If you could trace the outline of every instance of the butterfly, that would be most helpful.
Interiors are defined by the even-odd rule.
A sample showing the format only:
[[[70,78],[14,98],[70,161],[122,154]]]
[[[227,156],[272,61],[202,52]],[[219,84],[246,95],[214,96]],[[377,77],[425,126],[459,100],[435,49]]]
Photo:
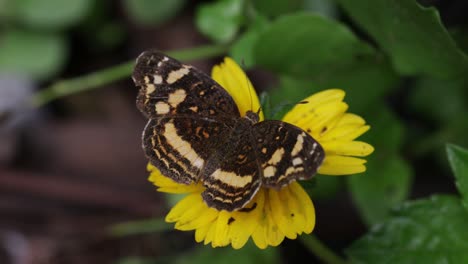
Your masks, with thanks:
[[[137,59],[132,77],[139,90],[136,106],[148,120],[142,136],[143,149],[150,162],[165,176],[180,184],[191,184],[201,182],[205,188],[201,195],[208,206],[219,210],[234,211],[243,208],[254,196],[261,187],[279,189],[296,180],[308,179],[315,175],[324,158],[324,151],[321,145],[311,136],[300,128],[288,123],[276,120],[259,121],[259,114],[250,110],[242,117],[235,102],[228,92],[209,76],[192,66],[184,64],[158,51],[152,50],[142,53]]]

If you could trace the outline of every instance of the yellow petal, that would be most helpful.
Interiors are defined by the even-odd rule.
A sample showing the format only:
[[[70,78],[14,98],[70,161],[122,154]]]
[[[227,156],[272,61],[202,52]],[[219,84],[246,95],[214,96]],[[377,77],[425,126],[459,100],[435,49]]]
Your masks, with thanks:
[[[201,197],[200,193],[193,193],[189,195],[188,195],[178,202],[170,211],[166,216],[165,221],[170,223],[179,221],[181,218],[184,219],[183,217],[187,212],[192,207],[194,203],[197,204],[201,198]]]
[[[202,188],[201,184],[195,184],[187,185],[178,183],[174,181],[168,177],[162,175],[158,169],[152,165],[148,163],[147,168],[150,172],[148,180],[158,187],[158,191],[162,192],[171,193],[185,193],[200,192]]]
[[[264,224],[265,224],[267,220],[265,219],[262,219],[262,221],[260,225],[255,229],[252,235],[252,237],[253,241],[258,248],[263,249],[267,248],[269,246],[268,245],[265,228]],[[266,218],[266,215],[262,215],[265,217]]]
[[[305,220],[303,215],[299,208],[298,203],[290,193],[288,185],[279,191],[273,190],[269,190],[270,201],[271,203],[273,215],[278,227],[285,236],[291,239],[295,239],[298,233],[301,233],[303,228],[305,224]]]
[[[265,225],[267,241],[269,245],[273,246],[277,246],[284,240],[285,236],[278,226],[278,225],[273,217],[273,212],[274,208],[269,207],[269,209],[267,209],[267,217],[268,221],[266,227]]]
[[[193,203],[192,207],[188,209],[185,213],[181,215],[176,223],[175,228],[179,230],[192,230],[211,223],[216,219],[219,213],[216,209],[210,208],[202,201],[200,202]]]
[[[362,126],[360,125],[365,125],[365,120],[361,117],[355,114],[349,113],[345,113],[336,125],[339,126],[351,124],[357,125]]]
[[[329,155],[334,155],[355,156],[363,157],[372,153],[375,149],[369,144],[364,142],[358,141],[340,141],[328,141],[321,144],[328,156]]]
[[[311,233],[314,228],[315,224],[315,210],[312,201],[309,196],[298,182],[293,182],[290,186],[290,191],[293,196],[295,196],[295,200],[299,202],[299,208],[301,208],[305,219],[305,224],[303,230],[303,232],[307,234]]]
[[[347,175],[363,172],[367,169],[364,164],[366,160],[358,158],[342,156],[335,156],[331,155],[329,156],[325,156],[325,159],[318,171],[320,174],[331,175]]]
[[[339,118],[341,118],[348,108],[348,104],[341,102],[330,102],[319,107],[315,109],[313,113],[308,114],[299,118],[299,114],[297,121],[293,124],[312,134],[313,137],[318,137],[322,133],[327,130],[332,129],[331,124],[336,124]]]
[[[229,235],[228,237],[230,227],[228,223],[229,223],[231,217],[231,213],[223,210],[219,212],[217,220],[215,222],[215,230],[213,239],[212,243],[212,247],[220,247],[228,245],[230,242]]]
[[[204,245],[207,245],[213,241],[216,230],[216,223],[209,225],[206,234],[204,242]]]
[[[231,224],[230,232],[229,236],[231,240],[231,244],[234,249],[238,249],[243,247],[255,230],[260,223],[263,212],[265,196],[263,189],[260,189],[257,193],[252,201],[243,208],[249,208],[246,210],[242,210],[233,212],[232,215],[233,220],[232,220]]]
[[[265,193],[265,204],[264,209],[260,223],[255,230],[252,236],[254,242],[259,248],[263,249],[269,246],[276,246],[280,244],[284,239],[284,234],[280,230],[273,216],[273,212],[274,208],[271,207],[271,202],[269,198],[267,193]]]
[[[345,91],[338,89],[329,89],[318,93],[316,93],[306,98],[302,101],[308,103],[301,104],[297,104],[284,116],[283,120],[293,124],[297,123],[299,119],[303,118],[304,114],[306,116],[314,112],[317,108],[323,104],[334,102],[341,102],[345,95]]]
[[[337,126],[327,132],[323,133],[320,139],[320,142],[331,141],[336,140],[347,141],[351,141],[363,134],[370,129],[370,126],[366,125],[363,126],[351,124],[347,124],[345,125]]]
[[[199,227],[195,230],[195,238],[196,242],[200,243],[201,242],[205,240],[206,236],[211,225],[212,224],[207,224],[207,225]]]
[[[213,67],[212,72],[212,78],[222,86],[233,98],[242,116],[244,116],[247,111],[257,112],[260,108],[260,103],[252,84],[242,69],[235,61],[230,58],[226,57],[222,63]],[[259,112],[260,120],[263,120],[263,113]]]

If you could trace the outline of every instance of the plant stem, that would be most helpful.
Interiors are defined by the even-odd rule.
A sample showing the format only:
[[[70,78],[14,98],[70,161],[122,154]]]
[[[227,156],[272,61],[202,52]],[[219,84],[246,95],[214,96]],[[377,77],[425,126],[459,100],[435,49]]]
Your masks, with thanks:
[[[40,107],[52,101],[62,97],[96,88],[109,83],[129,77],[132,71],[134,64],[134,60],[132,60],[118,65],[82,76],[67,80],[59,81],[33,95],[31,99],[31,104],[35,107]],[[183,61],[187,61],[212,57],[221,55],[227,51],[227,46],[223,45],[206,45],[184,50],[169,51],[167,54]]]
[[[316,236],[312,235],[303,235],[299,237],[303,244],[321,260],[325,263],[332,264],[346,264],[347,262],[341,257],[334,252],[318,239]]]
[[[110,226],[109,230],[108,230],[111,235],[116,236],[125,236],[132,235],[149,233],[166,231],[173,230],[173,226],[167,223],[161,218],[157,218],[153,219],[149,219],[133,221],[125,222],[117,224]]]

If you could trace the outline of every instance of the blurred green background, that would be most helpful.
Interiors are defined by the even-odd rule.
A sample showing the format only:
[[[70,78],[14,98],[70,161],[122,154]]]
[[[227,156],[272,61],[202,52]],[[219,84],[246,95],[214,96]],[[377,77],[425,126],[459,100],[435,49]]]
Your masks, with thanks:
[[[167,0],[152,1],[143,0],[98,1],[91,0],[0,0],[0,263],[291,263],[323,263],[302,241],[286,241],[279,247],[261,251],[250,244],[242,250],[218,249],[196,245],[191,232],[157,231],[161,223],[149,228],[137,226],[133,235],[109,234],[108,227],[125,221],[163,217],[168,209],[165,199],[147,181],[146,160],[140,146],[140,137],[145,121],[134,105],[137,91],[130,78],[134,58],[144,50],[154,48],[162,50],[207,72],[226,55],[232,56],[247,72],[258,92],[267,92],[269,108],[299,101],[314,92],[329,88],[344,88],[350,112],[360,114],[372,127],[360,140],[371,143],[377,150],[368,158],[367,173],[348,177],[317,176],[314,181],[303,184],[314,200],[317,214],[316,236],[340,255],[372,227],[394,219],[394,209],[410,200],[457,192],[445,149],[447,143],[468,147],[468,35],[468,2],[461,0],[446,1],[438,0],[353,0],[227,0],[205,1]],[[452,198],[436,197],[432,206],[414,204],[414,210],[396,212],[410,218],[420,210],[424,214],[442,204],[453,204]],[[369,246],[361,242],[345,252],[360,263],[384,263],[359,252]],[[468,232],[465,226],[456,222],[452,232]],[[456,206],[451,217],[467,217]],[[462,250],[468,242],[458,244]]]

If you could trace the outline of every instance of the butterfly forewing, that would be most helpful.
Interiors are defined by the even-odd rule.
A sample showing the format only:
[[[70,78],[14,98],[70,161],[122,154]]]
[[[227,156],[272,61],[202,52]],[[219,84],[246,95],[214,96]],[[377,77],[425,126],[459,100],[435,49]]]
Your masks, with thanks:
[[[157,51],[146,51],[139,56],[132,76],[135,83],[140,89],[137,99],[137,106],[142,113],[149,118],[159,118],[165,116],[174,116],[186,115],[194,118],[200,116],[215,119],[222,119],[226,117],[234,118],[240,117],[238,109],[231,96],[218,84],[207,75],[194,67],[184,64]]]

